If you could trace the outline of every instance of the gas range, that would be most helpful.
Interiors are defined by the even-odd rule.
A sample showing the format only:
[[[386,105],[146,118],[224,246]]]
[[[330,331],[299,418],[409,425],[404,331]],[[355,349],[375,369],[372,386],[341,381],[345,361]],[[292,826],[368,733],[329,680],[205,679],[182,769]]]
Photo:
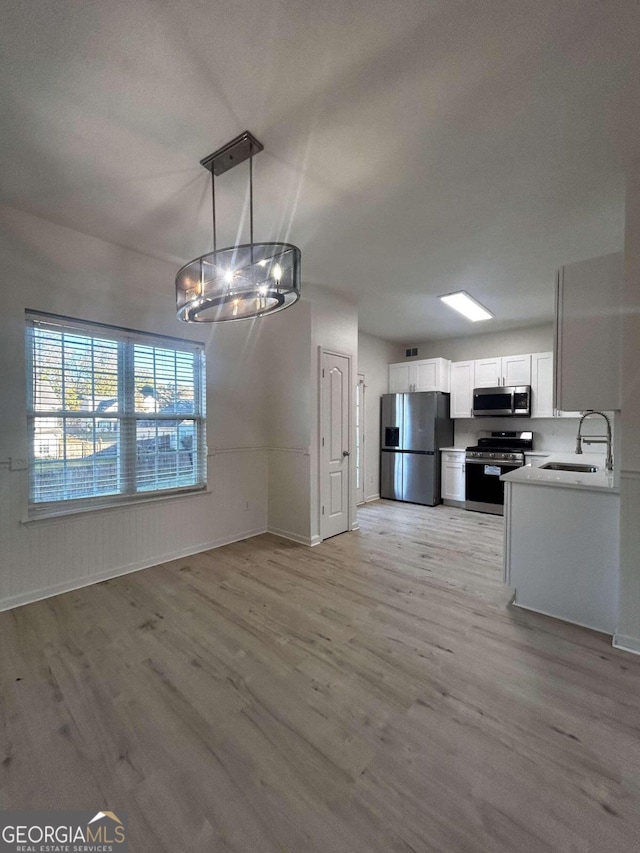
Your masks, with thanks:
[[[504,486],[500,479],[501,475],[525,464],[525,452],[533,449],[533,437],[531,432],[498,431],[479,438],[477,445],[466,448],[465,485],[466,492],[465,507],[472,510],[497,514],[503,514]]]
[[[499,462],[505,462],[516,465],[524,465],[524,453],[533,449],[533,437],[531,432],[499,431],[479,438],[477,445],[466,448],[466,459],[476,461]]]

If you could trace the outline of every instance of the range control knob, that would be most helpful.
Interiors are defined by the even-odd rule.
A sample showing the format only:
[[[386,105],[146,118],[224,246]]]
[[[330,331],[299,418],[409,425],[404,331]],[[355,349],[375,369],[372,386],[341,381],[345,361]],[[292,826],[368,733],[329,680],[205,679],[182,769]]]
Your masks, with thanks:
[[[495,459],[495,453],[491,453],[490,452],[489,457],[493,459],[494,457]]]

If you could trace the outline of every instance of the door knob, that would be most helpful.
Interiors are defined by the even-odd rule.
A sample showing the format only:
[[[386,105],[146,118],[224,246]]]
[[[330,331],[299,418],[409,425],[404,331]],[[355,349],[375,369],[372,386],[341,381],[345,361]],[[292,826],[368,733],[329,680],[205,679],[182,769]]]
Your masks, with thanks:
[[[350,455],[350,451],[346,450],[344,450],[342,454],[344,458],[345,457],[348,457]]]

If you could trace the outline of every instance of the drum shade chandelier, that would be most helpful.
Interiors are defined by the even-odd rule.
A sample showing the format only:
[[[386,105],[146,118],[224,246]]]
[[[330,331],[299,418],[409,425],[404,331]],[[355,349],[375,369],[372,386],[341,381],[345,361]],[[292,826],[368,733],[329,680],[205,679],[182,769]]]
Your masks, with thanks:
[[[253,156],[263,150],[263,146],[250,132],[246,131],[200,162],[211,173],[212,191],[213,251],[189,262],[179,270],[176,277],[177,318],[186,322],[221,322],[255,318],[280,311],[294,304],[300,298],[300,274],[301,250],[292,244],[278,242],[254,243],[253,230]],[[249,159],[250,243],[217,249],[216,224],[215,177]]]

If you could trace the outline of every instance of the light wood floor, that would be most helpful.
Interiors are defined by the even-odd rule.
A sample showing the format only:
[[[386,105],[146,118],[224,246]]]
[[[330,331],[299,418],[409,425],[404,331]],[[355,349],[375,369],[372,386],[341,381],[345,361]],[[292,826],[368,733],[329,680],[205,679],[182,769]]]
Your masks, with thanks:
[[[361,531],[340,536],[312,549],[266,535],[0,614],[2,729],[0,749],[0,797],[4,808],[128,809],[132,853],[211,851],[217,853],[381,853],[439,851],[626,853],[640,850],[640,659],[612,649],[605,636],[507,607],[510,593],[501,583],[501,519],[459,510],[377,502],[359,511]]]

